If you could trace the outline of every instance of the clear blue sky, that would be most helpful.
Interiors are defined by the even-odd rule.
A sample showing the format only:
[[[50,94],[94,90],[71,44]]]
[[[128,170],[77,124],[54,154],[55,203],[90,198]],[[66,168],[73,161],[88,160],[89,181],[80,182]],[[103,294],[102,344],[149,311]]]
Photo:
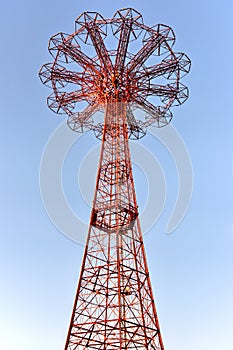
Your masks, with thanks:
[[[233,95],[232,2],[224,0],[220,2],[195,0],[185,1],[100,1],[35,1],[22,0],[0,4],[1,20],[1,129],[0,148],[2,169],[0,174],[1,198],[0,293],[0,348],[6,350],[56,350],[63,349],[81,263],[83,247],[64,237],[50,221],[43,207],[40,195],[39,182],[40,159],[45,145],[51,134],[64,119],[48,110],[45,100],[49,92],[40,82],[37,75],[40,66],[50,60],[47,48],[48,38],[59,31],[72,33],[75,19],[84,10],[97,11],[110,18],[118,8],[133,7],[142,13],[146,24],[166,23],[173,28],[177,38],[175,49],[187,53],[192,61],[192,71],[185,81],[190,89],[190,99],[181,107],[174,109],[174,125],[182,136],[189,151],[194,169],[194,190],[191,204],[185,219],[172,235],[166,235],[165,227],[175,200],[174,188],[177,184],[175,168],[159,143],[153,143],[149,137],[142,140],[160,160],[167,179],[168,191],[165,209],[156,227],[144,237],[153,286],[166,350],[231,350],[233,345],[233,289],[232,182],[233,178],[232,103]],[[75,164],[69,163],[65,178],[71,173],[70,183],[66,186],[71,201],[75,203]],[[87,135],[86,144],[95,144],[94,136]],[[78,158],[79,146],[73,148]],[[140,173],[136,181],[140,188]]]

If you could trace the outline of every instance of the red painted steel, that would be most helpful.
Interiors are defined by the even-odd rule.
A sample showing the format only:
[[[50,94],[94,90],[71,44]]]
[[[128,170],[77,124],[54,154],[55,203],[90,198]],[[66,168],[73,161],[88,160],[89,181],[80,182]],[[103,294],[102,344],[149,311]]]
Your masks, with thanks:
[[[76,297],[66,343],[65,350],[88,349],[110,350],[119,349],[147,349],[164,350],[148,270],[139,219],[133,180],[128,139],[141,139],[146,133],[146,128],[150,125],[161,127],[168,124],[172,117],[170,107],[181,104],[188,98],[188,89],[180,82],[180,78],[190,71],[190,59],[184,54],[171,51],[176,37],[170,27],[160,24],[151,28],[143,24],[142,15],[132,8],[118,10],[112,19],[104,19],[100,14],[93,12],[86,12],[77,18],[75,32],[70,35],[59,33],[51,38],[49,44],[49,51],[55,59],[53,63],[45,64],[41,69],[39,74],[43,83],[52,87],[53,92],[48,99],[48,105],[55,113],[67,113],[69,127],[75,131],[93,130],[98,138],[102,139],[102,145],[93,204],[87,240]],[[117,49],[108,49],[105,44],[110,32],[112,37],[108,44],[113,45],[117,43]],[[104,112],[103,122],[95,122],[96,111]],[[138,107],[147,115],[139,119],[133,111]],[[77,106],[86,101],[86,107],[81,113]],[[156,63],[150,63],[151,57]]]

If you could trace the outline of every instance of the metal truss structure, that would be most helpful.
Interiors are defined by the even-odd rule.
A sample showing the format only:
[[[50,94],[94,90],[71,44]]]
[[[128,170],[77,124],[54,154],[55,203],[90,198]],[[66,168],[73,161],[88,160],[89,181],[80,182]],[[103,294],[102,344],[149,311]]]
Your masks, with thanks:
[[[75,131],[93,130],[96,136],[102,140],[101,152],[88,234],[77,292],[66,343],[65,350],[82,350],[86,349],[105,350],[119,349],[124,350],[149,349],[160,350],[164,349],[153,296],[139,221],[139,216],[134,187],[128,138],[138,139],[144,136],[149,125],[160,127],[167,125],[172,117],[170,107],[181,104],[188,98],[188,90],[180,81],[181,77],[190,71],[190,60],[184,53],[174,53],[172,49],[175,39],[174,33],[170,27],[160,24],[150,28],[144,24],[141,14],[130,8],[118,10],[112,19],[104,19],[100,14],[93,12],[86,12],[77,18],[75,32],[70,35],[62,33],[57,34],[50,39],[49,50],[55,60],[41,68],[39,75],[43,83],[52,87],[53,91],[48,98],[48,105],[55,113],[67,113],[69,127]],[[145,112],[145,117],[138,119],[134,110],[138,108]],[[96,111],[103,112],[103,121],[95,121]],[[84,111],[79,110],[85,105]]]

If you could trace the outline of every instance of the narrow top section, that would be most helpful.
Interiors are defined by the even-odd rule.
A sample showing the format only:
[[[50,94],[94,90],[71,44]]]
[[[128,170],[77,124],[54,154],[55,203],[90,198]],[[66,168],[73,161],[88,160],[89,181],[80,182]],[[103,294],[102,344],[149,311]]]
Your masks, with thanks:
[[[170,108],[175,105],[181,105],[188,97],[188,90],[179,80],[190,71],[190,60],[184,53],[174,52],[172,48],[175,41],[174,31],[168,26],[161,24],[149,27],[144,24],[142,16],[139,12],[131,8],[125,8],[117,11],[112,19],[105,19],[98,12],[85,12],[76,19],[74,33],[70,35],[62,33],[55,34],[49,41],[49,51],[54,59],[53,63],[43,65],[39,73],[41,81],[52,88],[53,92],[48,98],[48,105],[51,110],[59,114],[68,114],[68,125],[75,131],[82,131],[90,129],[100,129],[100,125],[93,116],[98,111],[103,111],[107,103],[122,102],[127,103],[128,119],[129,130],[133,131],[137,129],[144,130],[140,135],[145,134],[145,128],[150,125],[160,127],[169,123],[172,117]],[[145,114],[139,121],[132,112],[139,107]],[[80,111],[85,103],[86,107]]]

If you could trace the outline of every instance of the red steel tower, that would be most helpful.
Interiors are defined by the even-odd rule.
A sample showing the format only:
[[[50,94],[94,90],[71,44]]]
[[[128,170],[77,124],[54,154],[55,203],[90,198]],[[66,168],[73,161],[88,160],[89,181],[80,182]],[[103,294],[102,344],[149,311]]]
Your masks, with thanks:
[[[190,70],[190,60],[184,53],[174,53],[172,49],[175,39],[174,33],[170,27],[161,24],[151,27],[144,25],[141,14],[130,8],[118,10],[112,19],[104,19],[100,14],[93,12],[86,12],[77,18],[75,32],[70,35],[58,33],[49,40],[49,51],[55,59],[53,63],[45,64],[40,71],[40,77],[43,83],[52,87],[53,92],[48,98],[48,105],[55,113],[67,113],[69,127],[75,131],[93,130],[97,138],[102,139],[102,144],[91,217],[78,287],[66,343],[65,350],[81,350],[148,349],[164,350],[148,269],[139,220],[139,213],[135,194],[128,139],[141,139],[146,133],[146,128],[151,125],[162,127],[169,123],[172,117],[170,109],[173,105],[180,105],[188,98],[188,89],[180,82],[180,78]],[[136,107],[142,109],[146,116],[137,120],[135,111]],[[95,121],[96,111],[103,112],[103,121]],[[79,105],[82,109],[85,102],[86,106],[81,113]]]

